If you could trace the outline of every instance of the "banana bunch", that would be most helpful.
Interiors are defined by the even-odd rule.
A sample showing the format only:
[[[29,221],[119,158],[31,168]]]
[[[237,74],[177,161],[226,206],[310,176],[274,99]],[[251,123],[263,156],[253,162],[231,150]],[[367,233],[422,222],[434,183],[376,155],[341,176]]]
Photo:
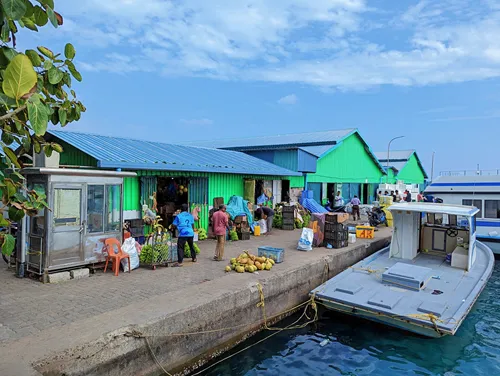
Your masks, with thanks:
[[[249,272],[251,273],[262,270],[271,270],[275,263],[275,261],[269,258],[263,257],[259,257],[252,254],[248,251],[245,251],[236,258],[231,258],[230,265],[226,266],[225,269],[226,272],[230,272],[233,270],[239,273]]]

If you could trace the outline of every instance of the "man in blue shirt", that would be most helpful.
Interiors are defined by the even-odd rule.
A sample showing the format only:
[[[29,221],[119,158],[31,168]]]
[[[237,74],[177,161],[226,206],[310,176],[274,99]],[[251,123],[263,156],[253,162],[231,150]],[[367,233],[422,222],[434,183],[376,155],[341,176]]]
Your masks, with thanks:
[[[196,254],[193,241],[194,235],[194,219],[192,215],[188,212],[188,204],[182,204],[181,208],[181,212],[175,218],[173,222],[173,227],[178,229],[179,234],[178,239],[177,245],[178,257],[178,262],[174,266],[178,267],[182,266],[184,255],[184,250],[186,243],[188,244],[190,249],[193,262],[196,262]]]

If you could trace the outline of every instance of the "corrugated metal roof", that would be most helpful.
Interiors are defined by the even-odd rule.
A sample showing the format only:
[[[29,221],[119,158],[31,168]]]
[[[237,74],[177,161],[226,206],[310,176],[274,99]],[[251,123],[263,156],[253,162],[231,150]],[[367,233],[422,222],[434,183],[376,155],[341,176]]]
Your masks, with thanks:
[[[300,173],[282,168],[273,164],[240,152],[181,145],[177,145],[148,141],[143,141],[123,138],[89,134],[50,130],[48,133],[64,141],[96,159],[99,167],[108,168],[183,171],[212,172],[224,173],[284,176],[301,176]]]
[[[421,169],[423,173],[425,178],[429,178],[427,174],[416,151],[414,150],[393,150],[395,151],[390,151],[389,156],[389,165],[398,171],[398,172],[402,170],[407,163],[411,156],[414,154]],[[387,151],[383,152],[375,152],[376,157],[378,158],[380,162],[385,168],[387,164]]]
[[[333,145],[323,145],[319,146],[311,146],[301,147],[300,149],[304,150],[318,157],[318,158],[330,150],[335,146]]]
[[[393,150],[395,151],[390,151],[389,156],[389,160],[402,160],[407,161],[415,151],[416,150]],[[376,157],[382,162],[384,161],[387,162],[387,151],[383,152],[375,152]]]
[[[341,130],[335,130],[319,132],[312,132],[306,133],[263,136],[249,138],[227,139],[222,139],[203,141],[197,141],[182,143],[186,145],[192,145],[208,147],[216,147],[220,149],[244,149],[264,147],[268,149],[271,147],[281,147],[323,145],[328,144],[332,145],[339,141],[356,130],[354,129],[343,129]]]

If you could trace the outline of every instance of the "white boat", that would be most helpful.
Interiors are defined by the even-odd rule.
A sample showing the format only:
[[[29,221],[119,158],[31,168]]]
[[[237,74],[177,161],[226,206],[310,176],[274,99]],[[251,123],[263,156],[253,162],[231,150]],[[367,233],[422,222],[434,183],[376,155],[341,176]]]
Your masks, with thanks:
[[[425,189],[425,194],[441,198],[444,203],[460,205],[475,206],[480,210],[477,216],[477,238],[490,247],[495,254],[500,254],[500,170],[480,170],[476,171],[441,172],[443,173]]]
[[[494,267],[494,256],[489,247],[476,240],[476,216],[478,209],[474,207],[431,203],[398,203],[389,207],[394,219],[394,230],[390,246],[359,262],[331,279],[311,292],[319,303],[333,310],[375,321],[430,337],[438,337],[455,334],[488,281]]]

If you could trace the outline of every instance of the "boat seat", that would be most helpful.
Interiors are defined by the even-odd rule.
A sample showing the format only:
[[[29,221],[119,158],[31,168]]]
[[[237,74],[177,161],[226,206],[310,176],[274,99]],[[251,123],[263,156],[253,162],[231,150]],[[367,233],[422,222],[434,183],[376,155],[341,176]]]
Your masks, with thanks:
[[[336,291],[341,292],[346,294],[353,295],[360,291],[363,287],[358,284],[352,283],[342,283],[337,286],[335,290]]]
[[[452,253],[451,260],[451,266],[457,268],[463,269],[467,269],[468,263],[468,250],[458,245]]]
[[[368,300],[368,304],[391,310],[395,307],[400,300],[401,300],[402,296],[391,291],[383,291],[376,294],[370,299]]]

